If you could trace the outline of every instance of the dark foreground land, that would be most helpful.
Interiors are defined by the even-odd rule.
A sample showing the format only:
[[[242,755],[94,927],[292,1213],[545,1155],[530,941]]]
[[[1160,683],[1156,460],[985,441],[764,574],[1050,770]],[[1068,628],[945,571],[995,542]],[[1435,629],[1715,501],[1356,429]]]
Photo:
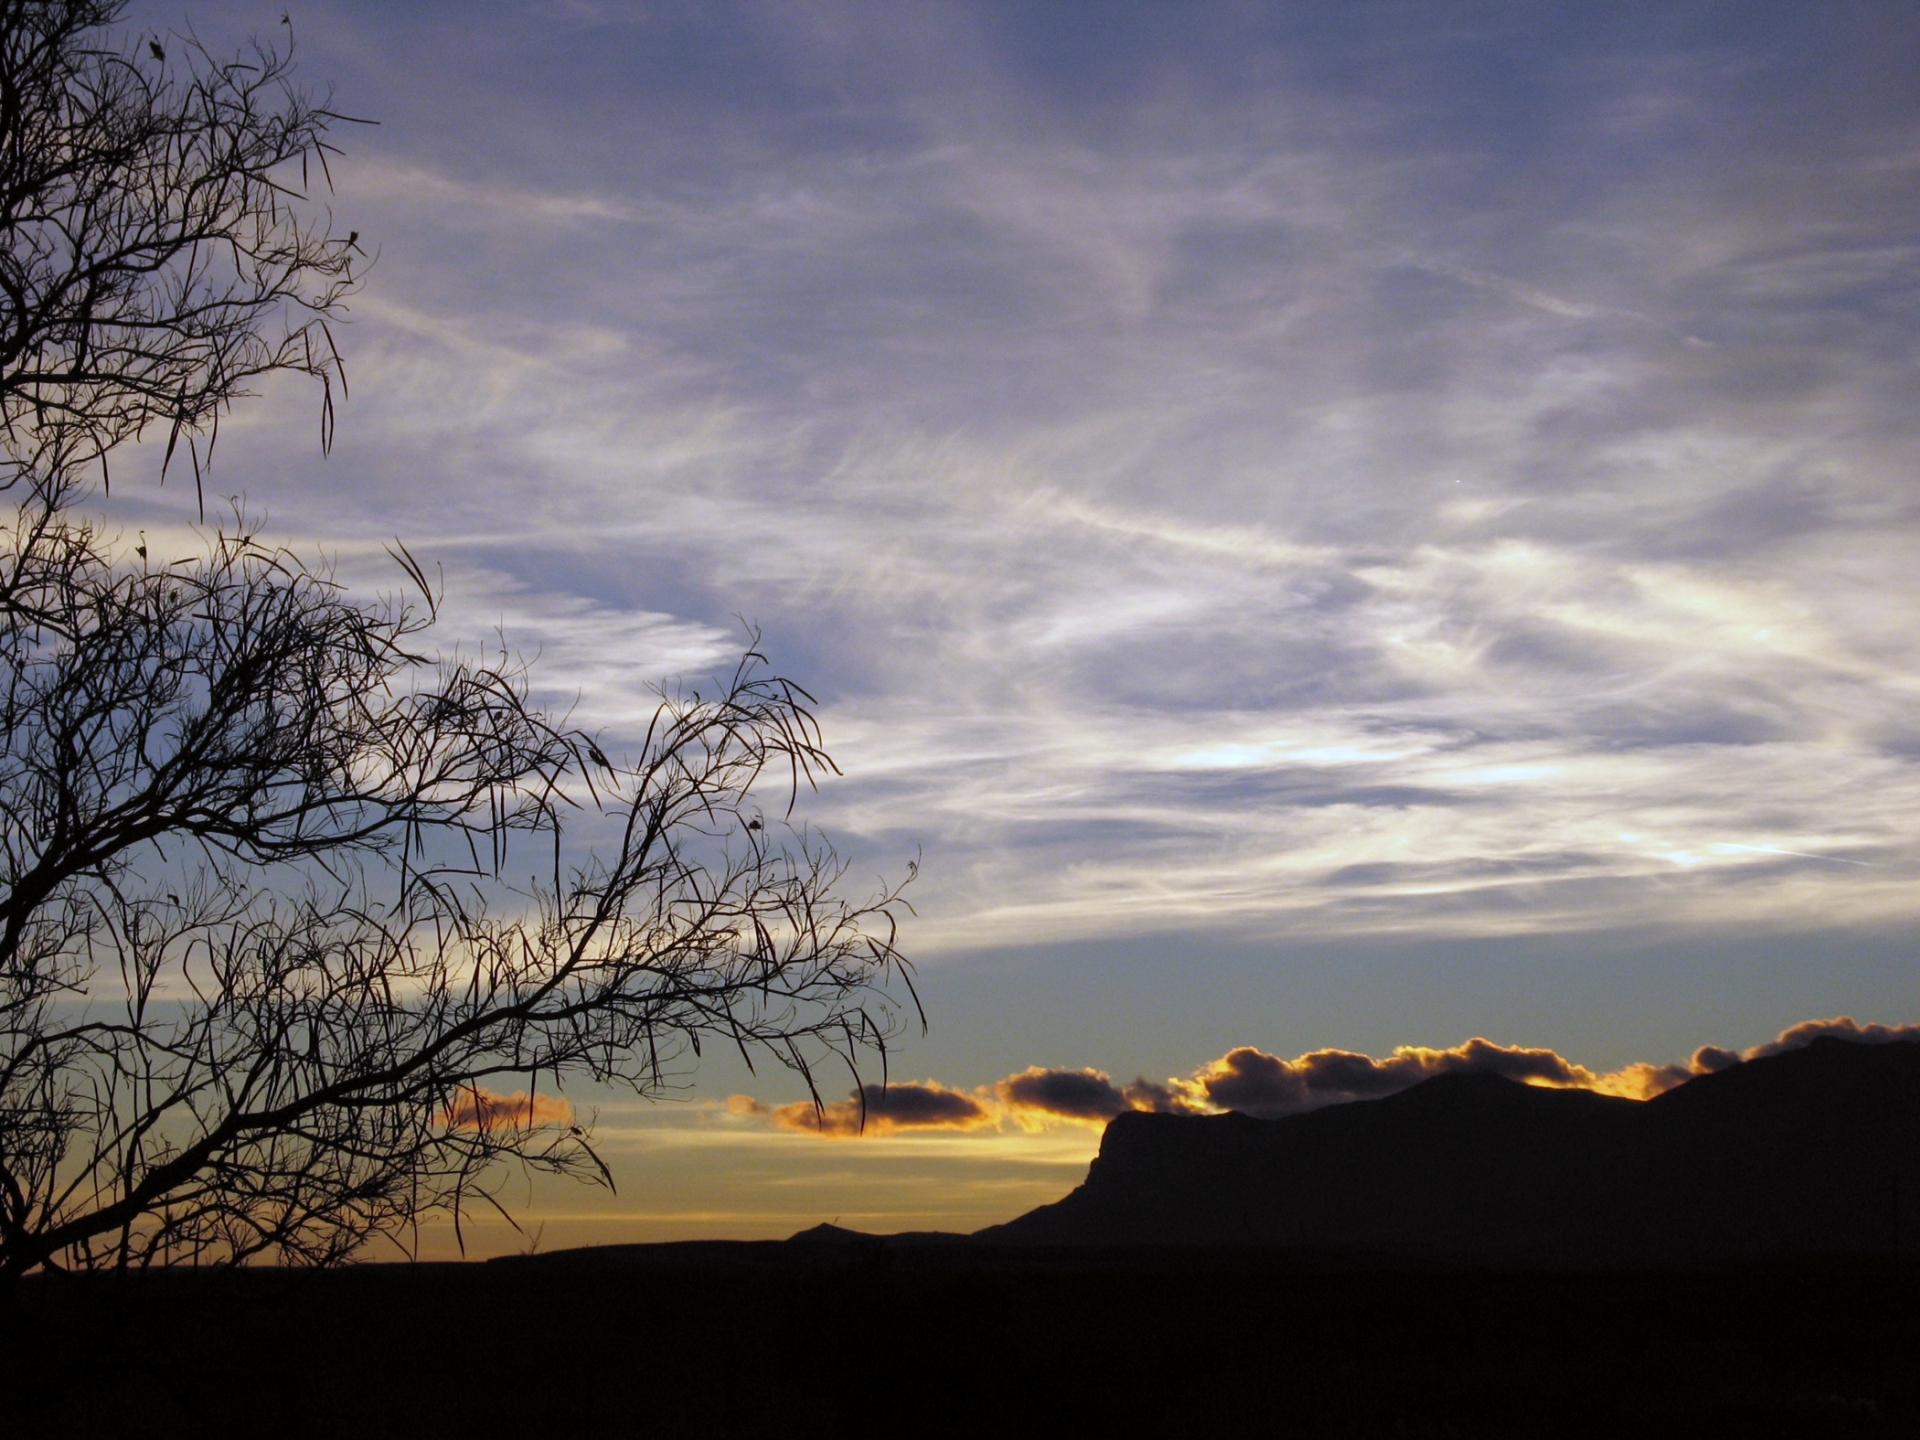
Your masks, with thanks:
[[[658,1246],[469,1266],[369,1266],[343,1272],[32,1279],[0,1300],[0,1433],[11,1435],[515,1436],[1154,1435],[1445,1436],[1872,1436],[1920,1434],[1920,1270],[1855,1264],[1629,1274],[1383,1270],[1268,1251],[1036,1250],[790,1244]]]

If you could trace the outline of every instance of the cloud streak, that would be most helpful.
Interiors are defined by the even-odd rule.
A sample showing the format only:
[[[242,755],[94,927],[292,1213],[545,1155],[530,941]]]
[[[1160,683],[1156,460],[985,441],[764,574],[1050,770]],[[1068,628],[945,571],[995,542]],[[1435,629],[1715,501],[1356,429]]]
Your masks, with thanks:
[[[1210,7],[1171,36],[1144,6],[1067,19],[1045,42],[992,5],[715,7],[680,21],[578,7],[471,28],[433,6],[339,10],[344,85],[387,122],[341,174],[340,208],[384,247],[347,344],[356,384],[334,463],[308,464],[311,415],[236,414],[218,472],[305,538],[349,551],[396,533],[449,566],[451,625],[541,656],[557,696],[613,730],[644,712],[645,680],[713,665],[745,613],[822,701],[828,737],[848,773],[812,810],[866,858],[927,852],[911,940],[924,954],[1125,932],[1476,935],[1604,929],[1624,912],[1695,933],[1731,923],[1878,926],[1912,919],[1920,793],[1911,397],[1920,117],[1848,25],[1742,26],[1699,4],[1634,42],[1572,3],[1449,19],[1396,7],[1392,58],[1361,13],[1300,26],[1289,7]]]

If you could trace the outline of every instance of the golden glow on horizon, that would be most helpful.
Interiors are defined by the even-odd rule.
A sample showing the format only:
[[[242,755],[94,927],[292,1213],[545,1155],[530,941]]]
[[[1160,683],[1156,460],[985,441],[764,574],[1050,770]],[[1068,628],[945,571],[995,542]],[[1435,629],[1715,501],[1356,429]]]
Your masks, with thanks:
[[[616,1100],[597,1112],[594,1143],[615,1171],[620,1190],[610,1196],[551,1179],[533,1179],[521,1195],[503,1197],[524,1231],[477,1214],[465,1225],[471,1257],[582,1245],[721,1238],[778,1239],[824,1221],[880,1233],[920,1229],[971,1232],[1059,1199],[1083,1179],[1100,1143],[1102,1122],[1007,1102],[1003,1083],[963,1093],[994,1116],[991,1125],[870,1128],[863,1134],[822,1134],[781,1127],[772,1119],[776,1108],[743,1096],[671,1107]],[[1859,1024],[1844,1016],[1805,1022],[1739,1054],[1703,1046],[1686,1064],[1636,1063],[1599,1073],[1547,1050],[1500,1046],[1474,1039],[1454,1047],[1402,1046],[1381,1058],[1339,1050],[1310,1051],[1288,1060],[1243,1046],[1162,1087],[1117,1086],[1100,1071],[1028,1069],[1021,1077],[1068,1077],[1083,1100],[1096,1082],[1107,1084],[1117,1108],[1153,1093],[1192,1112],[1215,1113],[1231,1101],[1291,1099],[1305,1107],[1361,1097],[1329,1089],[1329,1076],[1393,1090],[1454,1068],[1489,1069],[1533,1085],[1587,1089],[1640,1102],[1729,1063],[1797,1047],[1825,1033],[1877,1041],[1920,1036],[1920,1027]],[[425,1259],[457,1256],[451,1225],[438,1225],[420,1237]]]

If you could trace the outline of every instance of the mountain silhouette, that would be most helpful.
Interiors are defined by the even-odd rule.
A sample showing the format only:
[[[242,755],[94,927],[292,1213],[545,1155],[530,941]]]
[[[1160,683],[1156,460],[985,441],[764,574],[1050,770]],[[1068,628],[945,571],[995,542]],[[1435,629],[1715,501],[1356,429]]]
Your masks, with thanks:
[[[1647,1102],[1524,1085],[1482,1072],[1445,1074],[1396,1095],[1272,1120],[1127,1112],[1110,1122],[1085,1182],[1068,1196],[974,1237],[992,1245],[1255,1245],[1385,1259],[1521,1266],[1679,1264],[1806,1258],[1913,1258],[1920,1253],[1920,1042],[1868,1044],[1821,1038],[1806,1047],[1705,1075]]]

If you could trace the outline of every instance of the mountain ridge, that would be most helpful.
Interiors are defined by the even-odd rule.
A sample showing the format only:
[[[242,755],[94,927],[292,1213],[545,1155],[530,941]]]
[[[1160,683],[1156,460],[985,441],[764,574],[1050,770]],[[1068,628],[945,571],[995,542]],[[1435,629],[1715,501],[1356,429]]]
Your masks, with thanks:
[[[1267,1121],[1241,1115],[1183,1116],[1128,1112],[1110,1122],[1085,1182],[1061,1200],[973,1236],[992,1245],[1259,1245],[1453,1263],[1538,1266],[1700,1263],[1822,1257],[1910,1256],[1920,1243],[1920,1041],[1869,1044],[1822,1038],[1800,1049],[1732,1066],[1641,1103],[1578,1090],[1528,1086],[1483,1072],[1440,1076],[1392,1096]]]

